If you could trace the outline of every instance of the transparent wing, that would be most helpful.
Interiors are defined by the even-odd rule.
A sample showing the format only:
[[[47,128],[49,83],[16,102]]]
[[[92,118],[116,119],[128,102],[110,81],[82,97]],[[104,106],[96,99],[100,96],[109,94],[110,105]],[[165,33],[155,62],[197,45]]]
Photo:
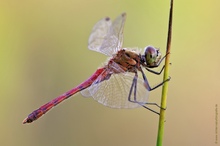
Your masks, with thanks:
[[[92,97],[94,92],[96,92],[100,89],[98,88],[94,88],[97,86],[94,84],[98,84],[103,80],[103,76],[104,77],[109,73],[106,71],[107,70],[103,71],[93,83],[91,86],[79,92],[85,97]],[[93,86],[95,87],[92,87]]]
[[[124,13],[117,17],[113,23],[111,22],[110,18],[105,18],[101,20],[95,25],[89,38],[89,43],[88,48],[91,50],[95,51],[100,52],[106,55],[111,56],[116,53],[119,49],[121,49],[123,42],[123,30],[126,17],[126,13]]]
[[[106,106],[108,106],[114,108],[133,108],[141,106],[139,104],[128,101],[128,98],[131,86],[133,81],[134,73],[125,72],[115,63],[114,67],[119,71],[122,73],[112,74],[109,79],[105,80],[103,80],[103,76],[108,75],[106,74],[111,74],[111,72],[106,72],[100,75],[97,79],[90,87],[80,93],[85,96],[91,96],[96,100]],[[141,75],[137,81],[137,85],[136,100],[139,102],[146,103],[148,98],[148,94],[149,92],[144,86],[144,82],[141,78],[140,80]],[[134,92],[132,92],[131,97],[132,101],[134,96]]]
[[[110,56],[112,56],[112,54],[114,54],[120,49],[121,49],[123,42],[123,30],[126,17],[126,15],[124,12],[123,14],[117,17],[111,26],[105,39],[104,40],[102,45],[100,49],[101,49],[103,53],[104,52]]]
[[[107,17],[102,19],[98,22],[97,22],[93,28],[88,41],[88,48],[91,50],[96,51],[102,53],[104,53],[106,55],[105,53],[100,50],[102,49],[100,49],[103,43],[104,39],[105,39],[108,32],[112,23],[109,17]]]

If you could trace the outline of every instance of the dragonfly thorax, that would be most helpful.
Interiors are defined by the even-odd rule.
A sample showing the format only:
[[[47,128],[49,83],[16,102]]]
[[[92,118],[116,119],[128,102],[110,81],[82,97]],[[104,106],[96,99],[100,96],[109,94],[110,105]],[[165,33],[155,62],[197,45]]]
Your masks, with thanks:
[[[161,52],[160,54],[159,49],[157,49],[152,46],[148,46],[145,48],[144,55],[141,56],[142,63],[144,62],[147,67],[151,68],[156,67],[159,62],[161,59]]]
[[[118,51],[113,58],[109,61],[107,66],[109,66],[107,67],[112,69],[110,70],[115,70],[116,66],[118,66],[124,71],[133,72],[137,72],[138,69],[139,71],[140,63],[140,57],[136,52],[125,49],[122,49]],[[115,71],[113,72],[117,73],[117,71]]]

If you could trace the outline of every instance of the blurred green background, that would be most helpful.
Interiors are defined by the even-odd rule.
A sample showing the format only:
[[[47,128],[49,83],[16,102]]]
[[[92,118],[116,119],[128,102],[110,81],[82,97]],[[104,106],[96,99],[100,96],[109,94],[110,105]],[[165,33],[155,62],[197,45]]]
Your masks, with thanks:
[[[161,48],[161,52],[165,54],[169,7],[169,0],[141,0],[137,1],[117,0],[93,0],[89,1],[83,0],[35,0],[29,1],[1,0],[0,5],[0,100],[0,145],[9,146],[25,146],[29,145],[38,146],[52,145],[57,146],[65,145],[82,146],[88,145],[101,146],[111,146],[115,145],[126,146],[152,146],[156,144],[158,125],[158,116],[143,108],[122,110],[112,109],[99,104],[91,98],[85,98],[78,94],[55,108],[37,121],[31,124],[23,125],[22,120],[30,113],[41,105],[74,87],[86,79],[107,59],[105,55],[87,50],[87,41],[93,25],[103,17],[109,16],[113,19],[123,12],[128,13],[124,31],[124,47],[136,47],[143,48],[148,45],[153,45]],[[164,145],[169,146],[179,145],[183,146],[190,145],[215,145],[217,135],[217,142],[220,143],[219,115],[215,111],[220,112],[220,89],[219,85],[220,63],[220,1],[216,0],[206,1],[197,0],[193,1],[187,0],[185,1],[174,1],[173,31],[170,75],[173,79],[169,82],[168,103],[166,117]],[[152,92],[150,96],[150,101],[160,103],[161,88]],[[156,76],[146,73],[152,86],[161,81],[162,76]]]

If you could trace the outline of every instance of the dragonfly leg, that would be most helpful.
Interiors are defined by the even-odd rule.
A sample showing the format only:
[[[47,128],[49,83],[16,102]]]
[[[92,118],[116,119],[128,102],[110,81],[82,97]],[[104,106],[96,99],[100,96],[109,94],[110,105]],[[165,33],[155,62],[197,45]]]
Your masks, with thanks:
[[[150,91],[151,91],[161,86],[166,82],[170,81],[171,77],[169,77],[169,78],[165,80],[157,85],[151,88],[150,86]]]
[[[146,70],[154,74],[159,75],[161,74],[165,67],[165,64],[159,72],[152,70],[148,68],[145,68]]]
[[[148,105],[152,105],[156,106],[161,109],[165,110],[167,109],[160,106],[156,103],[144,103]]]
[[[156,75],[160,75],[163,71],[165,67],[165,65],[163,65],[162,69],[158,72],[150,69],[146,67],[145,69],[151,73],[155,74]],[[172,64],[170,63],[169,63],[170,65]]]
[[[158,115],[159,115],[161,114],[157,112],[144,105],[141,106],[143,107]]]
[[[160,108],[161,108],[158,104],[154,103],[146,103],[140,102],[136,100],[137,98],[136,97],[137,85],[137,81],[138,75],[136,72],[131,86],[129,93],[128,100],[129,101],[135,103],[136,103],[149,110],[152,112],[157,114],[160,115],[159,113],[146,106],[145,105],[145,104],[154,105]],[[132,93],[134,87],[134,100],[131,100],[131,97]]]
[[[172,78],[170,77],[164,81],[157,85],[153,87],[150,87],[149,83],[142,69],[141,70],[141,71],[143,78],[145,82],[146,87],[148,91],[151,91],[159,87],[165,83],[166,82],[170,80]],[[153,105],[154,105],[160,108],[161,109],[165,110],[167,109],[160,106],[156,103],[144,103],[144,104]],[[142,106],[147,109],[151,111],[151,109],[150,109],[142,103]],[[157,114],[160,114],[154,111],[151,112],[153,112]],[[164,70],[164,65],[162,69],[160,72],[162,72],[163,68]]]
[[[161,109],[165,110],[167,109],[160,106],[156,103],[146,103],[144,104],[150,105],[154,105],[160,108]],[[143,107],[159,115],[161,115],[159,113],[153,110],[146,106],[142,104],[142,108]]]
[[[136,76],[134,76],[132,84],[129,92],[128,101],[133,102],[137,101],[136,100],[136,97],[135,92],[137,91],[135,91],[134,92],[134,101],[131,100],[131,95],[134,87],[136,88],[134,89],[136,90],[137,84],[137,78],[138,76],[136,72],[135,75]],[[135,84],[136,84],[136,85],[135,86]]]
[[[157,75],[160,75],[163,71],[165,67],[165,64],[159,72],[158,72],[150,69],[146,67],[145,69],[150,72]],[[172,64],[170,63],[169,63],[170,65]]]
[[[141,72],[145,83],[146,89],[149,91],[151,91],[163,85],[163,84],[171,79],[171,77],[170,77],[157,85],[153,87],[150,87],[149,83],[142,69],[140,69]]]
[[[170,52],[169,52],[164,56],[163,56],[159,62],[158,61],[157,65],[153,66],[155,67],[158,67],[161,63],[166,57],[169,53],[170,55]]]
[[[138,74],[136,72],[135,75],[134,80],[135,78],[134,87],[134,101],[138,101],[135,99],[137,99],[136,97],[137,93],[136,95],[137,91],[136,93],[137,89],[137,82]]]

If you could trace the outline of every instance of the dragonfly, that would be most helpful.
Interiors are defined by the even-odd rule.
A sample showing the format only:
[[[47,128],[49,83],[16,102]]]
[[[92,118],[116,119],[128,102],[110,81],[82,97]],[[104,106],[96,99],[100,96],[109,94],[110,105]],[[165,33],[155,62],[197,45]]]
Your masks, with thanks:
[[[112,22],[110,18],[106,17],[97,22],[93,28],[89,38],[88,45],[89,50],[96,51],[105,55],[109,57],[108,61],[103,66],[99,68],[86,80],[74,88],[43,105],[28,115],[28,117],[23,120],[23,124],[32,122],[36,120],[46,113],[54,107],[70,97],[75,94],[79,92],[86,97],[93,97],[97,101],[105,106],[113,108],[129,108],[144,107],[150,110],[152,110],[146,106],[148,100],[149,92],[157,88],[165,83],[165,82],[170,80],[170,78],[153,87],[150,86],[145,74],[142,68],[143,68],[152,73],[159,75],[163,71],[164,67],[158,72],[150,69],[153,68],[158,67],[166,56],[162,57],[160,51],[156,48],[152,46],[147,46],[145,49],[143,54],[140,53],[141,51],[137,49],[127,48],[122,48],[123,40],[123,30],[126,18],[126,13],[123,13],[119,16]],[[141,74],[142,78],[138,78]]]

